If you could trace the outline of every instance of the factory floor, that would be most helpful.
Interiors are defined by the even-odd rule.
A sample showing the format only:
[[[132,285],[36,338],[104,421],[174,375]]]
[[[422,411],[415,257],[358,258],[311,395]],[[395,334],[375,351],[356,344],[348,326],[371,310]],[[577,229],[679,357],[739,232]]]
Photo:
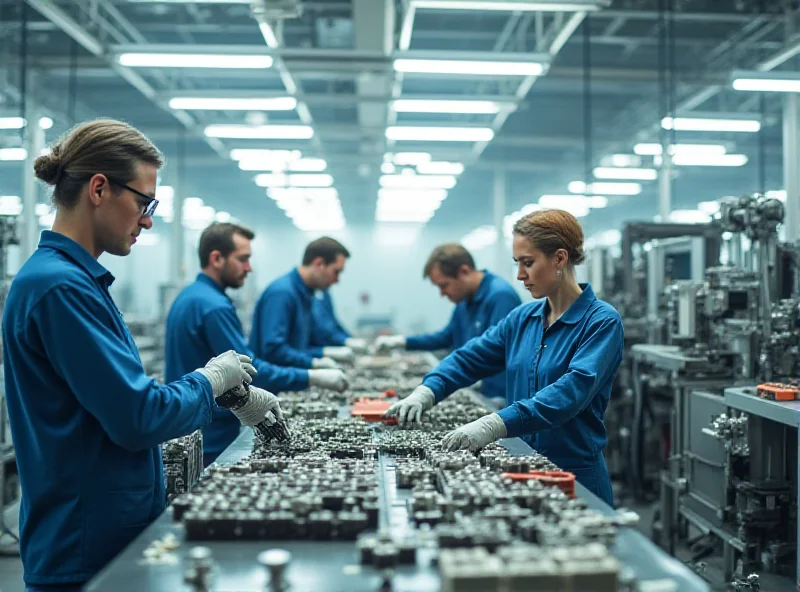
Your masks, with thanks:
[[[0,537],[0,592],[24,592],[24,585],[22,579],[22,565],[18,555],[9,554],[15,547],[13,539],[6,534]],[[4,519],[5,526],[14,532],[17,532],[18,512],[18,507],[16,504],[5,512]]]

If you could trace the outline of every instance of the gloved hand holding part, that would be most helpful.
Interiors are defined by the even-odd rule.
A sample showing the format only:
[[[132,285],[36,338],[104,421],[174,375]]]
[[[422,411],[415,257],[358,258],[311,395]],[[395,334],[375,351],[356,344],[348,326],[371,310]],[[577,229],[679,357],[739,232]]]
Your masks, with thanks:
[[[499,439],[507,437],[507,429],[503,420],[497,413],[492,413],[460,427],[446,435],[442,442],[442,448],[447,451],[453,451],[465,449],[476,451]]]
[[[359,338],[349,338],[345,340],[344,345],[352,350],[356,354],[363,354],[367,353],[368,349],[366,340]]]
[[[204,368],[196,369],[199,373],[203,374],[211,383],[213,395],[215,398],[227,391],[244,383],[252,383],[252,377],[258,373],[251,363],[252,359],[245,355],[237,354],[234,350],[230,350],[211,359]]]
[[[277,396],[265,390],[255,387],[249,386],[250,397],[242,407],[231,409],[243,425],[254,426],[264,421],[269,425],[274,425],[276,422],[284,420],[284,415]]]
[[[420,385],[407,397],[396,403],[389,408],[384,415],[384,417],[396,417],[400,428],[411,427],[415,424],[421,423],[422,419],[423,413],[432,408],[435,403],[435,396],[432,390],[424,385]]]
[[[347,377],[341,369],[311,369],[309,372],[309,386],[343,392],[348,388],[349,384]]]
[[[339,369],[338,363],[332,359],[328,357],[323,357],[321,358],[314,358],[312,362],[312,369]]]
[[[352,361],[354,357],[354,353],[351,348],[344,346],[332,346],[323,348],[323,356],[328,357],[337,362],[347,362]]]
[[[386,335],[377,337],[375,344],[376,350],[379,352],[387,352],[398,349],[405,349],[406,345],[406,337],[398,335]]]

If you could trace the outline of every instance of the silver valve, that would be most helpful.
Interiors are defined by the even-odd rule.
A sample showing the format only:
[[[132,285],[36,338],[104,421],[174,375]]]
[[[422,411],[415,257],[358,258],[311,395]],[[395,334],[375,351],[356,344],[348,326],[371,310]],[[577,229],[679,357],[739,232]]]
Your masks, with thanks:
[[[269,592],[284,592],[289,589],[288,582],[286,578],[286,571],[293,555],[288,551],[283,549],[270,549],[259,554],[257,561],[269,571],[269,581],[266,590]]]

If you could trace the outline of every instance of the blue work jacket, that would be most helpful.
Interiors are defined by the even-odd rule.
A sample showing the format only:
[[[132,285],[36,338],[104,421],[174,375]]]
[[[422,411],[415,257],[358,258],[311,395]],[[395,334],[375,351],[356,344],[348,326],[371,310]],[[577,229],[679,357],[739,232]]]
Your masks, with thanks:
[[[250,356],[258,372],[253,381],[253,385],[274,392],[293,390],[302,390],[308,388],[308,370],[275,366],[256,357],[247,345],[242,326],[232,301],[212,278],[201,272],[193,283],[183,289],[172,304],[166,323],[166,346],[165,379],[169,382],[205,365],[210,359],[229,350]],[[203,446],[207,463],[215,458],[234,441],[240,430],[240,422],[231,411],[214,406],[212,423],[203,429]]]
[[[343,346],[350,335],[340,323],[336,316],[331,296],[329,290],[317,292],[312,302],[312,314],[314,330],[312,332],[312,345],[322,347],[331,345],[338,346]]]
[[[607,436],[603,418],[609,399],[614,377],[622,359],[623,345],[623,329],[620,315],[612,306],[596,298],[589,284],[581,284],[583,292],[563,315],[546,330],[548,307],[546,299],[522,305],[482,336],[472,340],[443,360],[423,381],[439,399],[505,367],[507,407],[499,411],[510,437],[521,437],[537,450],[566,470],[592,467],[601,459]]]
[[[519,296],[508,282],[484,269],[484,277],[474,297],[460,302],[456,305],[448,325],[443,329],[435,333],[406,337],[406,349],[412,351],[416,350],[431,351],[443,349],[454,350],[460,348],[470,340],[481,335],[504,318],[521,303]],[[506,377],[503,371],[483,379],[480,392],[489,397],[506,397]]]
[[[296,268],[287,274],[276,279],[265,289],[255,307],[250,338],[250,347],[256,356],[275,364],[300,368],[312,368],[312,359],[322,357],[322,347],[312,347],[311,335],[313,329],[312,302],[315,292],[305,284]]]
[[[166,386],[146,376],[135,344],[108,290],[114,277],[80,245],[62,234],[44,231],[37,249],[12,281],[2,321],[6,396],[21,485],[20,548],[27,585],[51,585],[86,582],[140,533],[166,506],[165,480],[159,444],[201,428],[210,422],[213,397],[210,381],[195,371]]]

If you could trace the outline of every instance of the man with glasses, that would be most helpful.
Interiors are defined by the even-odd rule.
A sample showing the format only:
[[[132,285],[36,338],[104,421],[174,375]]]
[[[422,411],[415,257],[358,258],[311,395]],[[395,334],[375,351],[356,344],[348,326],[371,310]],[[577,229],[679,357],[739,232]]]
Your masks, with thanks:
[[[325,291],[338,281],[350,253],[341,243],[330,237],[323,237],[312,242],[307,246],[300,266],[270,284],[259,299],[254,314],[250,339],[250,348],[259,357],[275,364],[304,368],[336,368],[339,362],[351,360],[354,355],[353,348],[328,342],[321,345],[314,345],[315,339],[319,344],[320,336],[327,333],[327,328],[315,326],[312,309],[315,290]]]
[[[251,230],[237,224],[216,222],[204,230],[200,238],[198,252],[201,270],[194,282],[182,290],[173,303],[167,319],[165,377],[168,382],[174,380],[195,368],[205,360],[229,350],[233,350],[249,356],[258,372],[253,381],[253,385],[275,392],[306,389],[311,386],[341,391],[347,388],[347,379],[340,369],[309,369],[274,366],[255,356],[246,343],[243,329],[232,300],[224,293],[227,288],[240,289],[251,270],[251,242],[255,235]],[[234,441],[239,433],[241,424],[230,410],[215,408],[212,423],[203,429],[204,466],[208,466],[226,448]]]
[[[115,120],[96,120],[76,126],[33,163],[36,176],[53,187],[56,216],[52,231],[43,231],[37,251],[22,265],[11,286],[5,306],[2,327],[6,400],[21,486],[20,522],[20,549],[27,592],[77,592],[161,513],[167,504],[160,443],[196,431],[211,421],[216,396],[251,379],[254,370],[248,357],[229,351],[165,385],[146,376],[135,344],[108,290],[115,278],[97,259],[104,253],[127,256],[141,231],[151,229],[158,169],[162,166],[162,155],[138,130]],[[254,387],[249,402],[235,412],[247,422],[274,421],[280,409],[276,396]]]

